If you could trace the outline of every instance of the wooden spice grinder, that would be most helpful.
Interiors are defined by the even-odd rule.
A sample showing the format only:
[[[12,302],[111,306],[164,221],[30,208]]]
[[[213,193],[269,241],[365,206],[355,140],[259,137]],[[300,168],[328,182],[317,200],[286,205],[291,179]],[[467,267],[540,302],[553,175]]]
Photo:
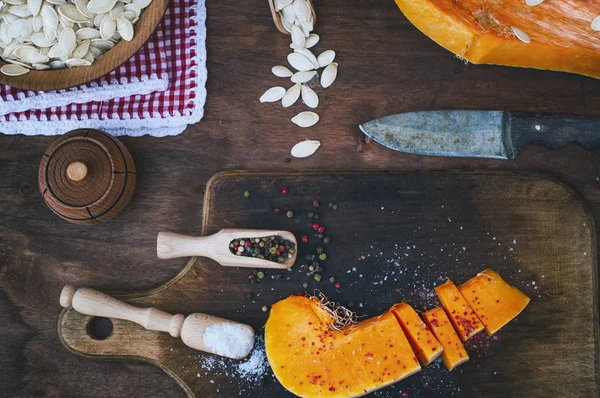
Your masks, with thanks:
[[[235,359],[243,359],[251,352],[254,342],[254,331],[250,326],[210,315],[195,313],[185,317],[181,314],[172,315],[156,308],[140,308],[120,301],[94,289],[84,288],[77,289],[71,285],[65,285],[61,292],[60,299],[61,306],[67,308],[71,307],[80,313],[93,316],[109,317],[131,321],[139,324],[149,330],[167,332],[174,337],[181,337],[182,341],[189,347],[202,351]],[[225,352],[215,352],[205,344],[204,333],[210,326],[224,324],[235,326],[248,341],[239,355],[229,355]]]
[[[102,131],[90,129],[79,129],[65,134],[54,142],[44,154],[39,168],[38,179],[42,198],[52,211],[65,220],[78,224],[91,224],[105,221],[117,215],[127,204],[133,195],[136,179],[134,162],[128,150],[118,139]]]
[[[271,230],[231,229],[223,229],[213,235],[201,237],[196,237],[167,232],[159,232],[157,239],[157,256],[161,259],[167,259],[191,256],[207,257],[224,266],[279,269],[286,269],[292,267],[297,257],[297,241],[293,233],[287,231]],[[229,245],[234,239],[260,238],[268,236],[280,236],[294,243],[296,250],[292,256],[281,263],[271,261],[254,257],[237,256],[229,251]]]

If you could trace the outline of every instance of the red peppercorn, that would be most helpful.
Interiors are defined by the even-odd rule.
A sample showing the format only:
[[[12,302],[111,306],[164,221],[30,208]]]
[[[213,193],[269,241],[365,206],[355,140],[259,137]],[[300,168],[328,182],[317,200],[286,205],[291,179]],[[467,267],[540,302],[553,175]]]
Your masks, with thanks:
[[[254,275],[253,274],[249,274],[251,275],[248,275],[248,279],[250,280],[254,279]]]
[[[301,241],[303,242],[301,243],[308,243],[308,236],[306,235],[302,235]]]
[[[281,210],[279,208],[275,208],[274,211],[276,214],[280,213]]]
[[[282,187],[281,190],[282,194],[286,194],[288,193],[288,189],[286,187]]]
[[[340,282],[336,282],[334,285],[336,289],[340,289],[341,288],[341,284]]]
[[[323,233],[325,230],[325,228],[321,226],[319,226],[317,230],[319,233]]]
[[[280,256],[280,251],[276,251],[275,255],[278,256]]]
[[[284,252],[286,249],[286,247],[282,245],[280,245],[279,248],[279,252]]]
[[[313,230],[319,230],[317,229],[321,226],[317,223],[313,223],[312,226]]]
[[[245,245],[246,247],[250,247],[251,246],[251,242],[249,241],[245,241]]]
[[[313,200],[312,203],[312,204],[314,207],[318,207],[319,206],[319,202],[317,200]]]

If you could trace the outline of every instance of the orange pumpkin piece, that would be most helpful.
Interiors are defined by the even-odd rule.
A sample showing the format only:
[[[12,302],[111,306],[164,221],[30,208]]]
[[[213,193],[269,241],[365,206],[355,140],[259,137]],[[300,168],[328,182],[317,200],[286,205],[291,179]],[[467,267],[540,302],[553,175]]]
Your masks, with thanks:
[[[486,269],[473,278],[462,284],[458,288],[462,295],[469,303],[485,327],[488,334],[492,335],[514,318],[528,305],[530,299],[518,289],[505,281],[496,273],[490,269]]]
[[[421,319],[414,309],[408,303],[401,303],[395,305],[391,310],[400,324],[404,332],[408,338],[413,349],[423,364],[428,365],[440,356],[443,352],[443,348],[426,325]]]
[[[423,313],[423,318],[430,329],[443,347],[442,359],[448,370],[451,371],[461,364],[469,360],[468,354],[464,348],[448,317],[443,309],[439,307],[438,307]]]
[[[600,78],[600,36],[591,27],[593,21],[600,14],[597,1],[566,0],[547,1],[536,6],[528,6],[524,0],[395,0],[398,6],[409,20],[420,30],[440,45],[462,58],[476,64],[494,64],[571,72]]]
[[[446,312],[462,341],[465,341],[480,332],[485,328],[474,311],[459,291],[452,281],[448,280],[443,284],[434,288],[439,299]]]
[[[318,299],[299,296],[291,296],[273,305],[265,327],[265,342],[267,358],[276,377],[287,390],[301,397],[353,397],[363,395],[391,384],[420,371],[421,367],[407,339],[393,314],[387,312],[382,315],[348,326],[341,331],[332,330],[333,319],[328,312],[324,310]]]

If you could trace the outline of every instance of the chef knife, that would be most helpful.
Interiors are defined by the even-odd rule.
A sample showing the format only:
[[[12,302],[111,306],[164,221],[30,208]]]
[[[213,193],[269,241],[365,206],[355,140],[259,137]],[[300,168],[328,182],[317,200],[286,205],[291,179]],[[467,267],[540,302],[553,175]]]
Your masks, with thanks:
[[[373,120],[359,126],[362,132],[384,146],[398,151],[420,155],[509,159],[513,159],[526,144],[537,141],[554,150],[558,150],[570,142],[576,142],[589,151],[600,147],[600,119],[593,119],[560,115],[541,115],[517,113],[501,111],[447,110],[402,113]]]

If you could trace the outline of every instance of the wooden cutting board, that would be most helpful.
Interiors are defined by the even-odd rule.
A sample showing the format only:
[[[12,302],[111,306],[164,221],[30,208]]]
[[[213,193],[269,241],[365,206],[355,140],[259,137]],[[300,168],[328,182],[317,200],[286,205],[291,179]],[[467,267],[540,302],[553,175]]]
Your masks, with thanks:
[[[561,396],[591,397],[599,394],[598,287],[594,220],[576,195],[556,180],[534,174],[506,172],[250,172],[236,171],[217,174],[207,185],[202,234],[210,234],[226,227],[282,229],[311,236],[309,244],[300,246],[298,260],[291,272],[269,273],[258,283],[249,283],[249,270],[222,267],[207,259],[191,259],[180,274],[167,284],[149,291],[113,294],[121,299],[139,306],[154,306],[173,313],[203,312],[251,324],[260,336],[267,316],[261,309],[289,295],[319,289],[331,299],[353,307],[360,315],[375,316],[397,302],[406,300],[422,311],[437,304],[432,288],[448,277],[460,284],[488,266],[533,298],[525,311],[492,338],[482,335],[466,345],[472,360],[450,373],[438,361],[419,374],[378,392],[379,396],[481,395],[542,397]],[[150,332],[131,322],[112,320],[113,333],[102,341],[89,336],[90,317],[71,310],[62,310],[57,329],[66,348],[79,355],[102,360],[142,360],[156,365],[175,378],[189,396],[286,396],[286,391],[273,377],[268,366],[264,376],[248,377],[248,366],[240,368],[238,362],[223,360],[193,350],[166,333]],[[315,251],[317,239],[306,225],[305,213],[315,210],[331,241],[326,247],[323,277],[319,283],[306,274],[305,255]],[[338,291],[328,279],[332,276],[342,284]],[[337,211],[327,207],[330,201],[339,205]],[[313,199],[321,202],[318,208],[311,207]],[[285,215],[289,209],[295,214],[291,219]]]

